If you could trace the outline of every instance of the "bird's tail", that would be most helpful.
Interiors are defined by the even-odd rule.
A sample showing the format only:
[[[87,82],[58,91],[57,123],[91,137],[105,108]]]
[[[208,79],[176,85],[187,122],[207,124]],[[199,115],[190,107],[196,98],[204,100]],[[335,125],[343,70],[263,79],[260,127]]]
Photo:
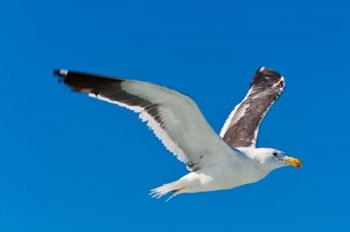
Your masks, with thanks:
[[[167,200],[167,201],[174,197],[175,196],[183,192],[184,187],[185,187],[181,180],[178,180],[161,186],[150,190],[150,196],[153,198],[160,198],[165,195],[169,193],[173,193],[172,194]]]

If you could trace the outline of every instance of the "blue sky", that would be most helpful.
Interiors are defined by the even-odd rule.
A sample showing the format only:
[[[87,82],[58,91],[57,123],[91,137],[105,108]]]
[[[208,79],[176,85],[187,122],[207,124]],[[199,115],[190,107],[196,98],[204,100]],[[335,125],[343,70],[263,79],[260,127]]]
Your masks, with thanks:
[[[350,6],[346,1],[198,1],[67,1],[33,1],[3,0],[0,4],[1,13],[0,60],[2,91],[0,134],[1,143],[0,164],[0,230],[4,232],[55,231],[215,231],[348,231],[350,226],[349,202],[350,186],[348,141],[349,121],[349,21],[348,10]],[[219,131],[230,110],[245,94],[254,72],[261,64],[273,68],[285,75],[287,86],[285,92],[264,120],[258,141],[260,146],[275,147],[301,158],[305,165],[303,169],[286,168],[275,171],[261,182],[232,190],[179,196],[168,203],[147,197],[149,189],[171,181],[186,173],[184,165],[177,161],[137,119],[136,115],[126,110],[73,93],[63,86],[58,84],[52,75],[53,68],[60,67],[144,80],[164,85],[187,93],[195,99],[215,130]]]

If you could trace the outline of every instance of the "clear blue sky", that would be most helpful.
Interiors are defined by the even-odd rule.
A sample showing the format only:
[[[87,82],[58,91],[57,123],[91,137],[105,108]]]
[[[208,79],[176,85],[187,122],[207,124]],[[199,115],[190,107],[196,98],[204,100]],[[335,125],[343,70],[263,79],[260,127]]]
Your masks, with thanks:
[[[2,0],[1,4],[0,69],[2,85],[0,136],[1,143],[0,162],[0,232],[140,231],[347,231],[350,226],[349,204],[350,155],[348,150],[349,140],[349,52],[349,4],[344,1],[230,1],[76,1],[66,0],[46,1]],[[184,165],[176,160],[157,140],[132,112],[73,93],[57,83],[51,72],[57,67],[129,77],[162,84],[188,94],[195,99],[215,130],[219,131],[230,110],[245,95],[253,73],[261,64],[273,68],[285,75],[287,86],[286,91],[264,120],[260,133],[259,145],[279,148],[302,159],[305,165],[303,169],[286,168],[275,171],[261,182],[228,191],[183,195],[167,203],[147,197],[149,189],[173,180],[186,173]]]

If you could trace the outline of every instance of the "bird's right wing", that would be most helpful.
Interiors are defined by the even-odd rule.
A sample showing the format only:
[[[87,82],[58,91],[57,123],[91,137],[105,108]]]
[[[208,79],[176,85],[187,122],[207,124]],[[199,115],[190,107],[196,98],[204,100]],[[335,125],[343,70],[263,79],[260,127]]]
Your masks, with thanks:
[[[148,125],[169,151],[175,154],[177,158],[185,163],[190,170],[197,170],[228,158],[229,154],[233,153],[239,155],[237,151],[231,149],[214,131],[203,116],[195,102],[190,98],[173,90],[150,83],[139,81],[112,78],[91,74],[70,71],[62,70],[55,70],[55,74],[61,77],[63,83],[70,87],[75,91],[85,93],[92,97],[115,104],[129,109],[139,114],[142,121],[146,121]]]

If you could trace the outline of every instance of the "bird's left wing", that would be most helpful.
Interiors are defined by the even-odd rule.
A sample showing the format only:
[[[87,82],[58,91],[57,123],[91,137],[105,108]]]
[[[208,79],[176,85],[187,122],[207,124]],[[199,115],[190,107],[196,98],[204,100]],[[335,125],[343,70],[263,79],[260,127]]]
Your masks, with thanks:
[[[285,84],[283,76],[274,70],[263,67],[257,70],[249,90],[245,98],[232,111],[226,121],[219,135],[229,144],[234,147],[248,147],[252,146],[255,147],[260,124],[265,115],[278,97],[283,91]]]
[[[186,164],[189,169],[193,170],[197,170],[228,158],[229,151],[234,152],[214,131],[203,116],[195,102],[190,98],[176,91],[157,85],[141,81],[129,80],[112,78],[91,74],[70,71],[59,69],[61,70],[55,70],[55,74],[61,77],[61,80],[75,91],[85,93],[92,97],[115,104],[129,109],[139,114],[142,121],[146,121],[148,125],[168,150],[175,154],[178,159]]]

